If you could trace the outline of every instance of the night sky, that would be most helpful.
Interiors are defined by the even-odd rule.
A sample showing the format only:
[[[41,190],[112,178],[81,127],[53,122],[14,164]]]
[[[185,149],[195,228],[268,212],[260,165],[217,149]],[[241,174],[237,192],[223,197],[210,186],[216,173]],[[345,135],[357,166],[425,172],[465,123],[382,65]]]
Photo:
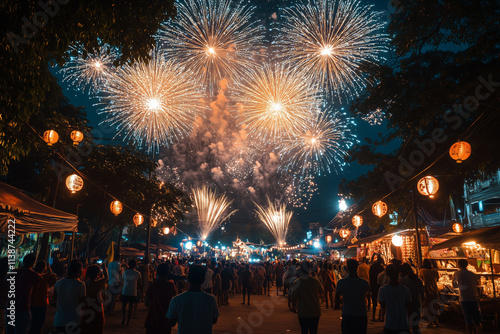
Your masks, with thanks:
[[[338,175],[333,172],[315,178],[318,185],[318,190],[311,201],[306,210],[300,209],[295,209],[294,212],[293,220],[298,220],[304,228],[307,228],[307,223],[314,222],[319,222],[325,226],[335,215],[338,211],[338,185],[341,179],[345,178],[349,180],[356,178],[368,171],[370,167],[364,166],[360,166],[354,163],[345,167]],[[62,81],[61,75],[57,73],[57,68],[54,72],[64,90],[65,96],[76,106],[84,106],[91,126],[97,129],[99,122],[103,120],[103,115],[98,115],[98,108],[94,105],[98,100],[88,95],[75,90]],[[365,138],[377,138],[379,133],[386,134],[387,128],[384,124],[376,126],[370,125],[366,122],[360,119],[356,119],[357,126],[354,131],[360,141],[360,144],[365,143]],[[390,12],[389,1],[373,1],[367,0],[362,2],[364,4],[374,4],[376,10],[385,12],[387,20]],[[258,8],[259,8],[261,17],[265,15],[269,17],[274,13],[266,13],[266,9],[260,4],[264,1],[256,1]],[[386,147],[383,151],[390,151],[396,147]],[[343,105],[344,108],[349,109],[349,105]],[[276,0],[270,0],[269,3],[278,1]]]

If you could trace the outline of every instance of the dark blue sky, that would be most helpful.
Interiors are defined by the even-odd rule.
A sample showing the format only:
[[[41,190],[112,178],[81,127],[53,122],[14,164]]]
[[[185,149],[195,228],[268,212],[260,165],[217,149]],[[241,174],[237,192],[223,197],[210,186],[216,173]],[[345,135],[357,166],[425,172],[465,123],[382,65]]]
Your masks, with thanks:
[[[368,171],[370,167],[352,164],[345,167],[338,175],[334,173],[315,178],[318,185],[318,191],[314,196],[306,210],[299,209],[295,210],[294,219],[298,220],[304,225],[310,222],[319,222],[324,226],[335,216],[338,211],[338,185],[341,179],[345,178],[349,180],[356,178]],[[97,100],[70,87],[65,83],[61,82],[61,76],[56,74],[64,90],[66,97],[76,106],[84,106],[87,112],[92,127],[97,128],[102,118],[98,113],[98,107],[94,106]],[[357,119],[355,131],[361,144],[365,143],[365,138],[376,138],[378,133],[384,133],[388,131],[386,125],[375,126],[371,126],[361,119]],[[363,1],[363,3],[375,5],[376,10],[384,11],[388,20],[390,10],[389,1]],[[384,151],[393,149],[395,147],[388,147]],[[112,137],[111,133],[108,137]]]

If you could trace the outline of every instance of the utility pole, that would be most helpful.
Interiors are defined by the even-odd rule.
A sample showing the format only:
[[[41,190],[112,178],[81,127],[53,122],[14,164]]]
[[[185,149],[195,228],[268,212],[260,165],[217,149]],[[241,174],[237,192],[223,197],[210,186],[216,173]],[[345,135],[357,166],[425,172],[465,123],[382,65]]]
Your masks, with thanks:
[[[422,255],[420,239],[420,235],[418,223],[417,213],[417,209],[415,203],[414,191],[413,190],[411,191],[412,197],[412,206],[414,222],[415,229],[415,233],[417,252],[417,264],[419,268],[421,268],[422,262]]]

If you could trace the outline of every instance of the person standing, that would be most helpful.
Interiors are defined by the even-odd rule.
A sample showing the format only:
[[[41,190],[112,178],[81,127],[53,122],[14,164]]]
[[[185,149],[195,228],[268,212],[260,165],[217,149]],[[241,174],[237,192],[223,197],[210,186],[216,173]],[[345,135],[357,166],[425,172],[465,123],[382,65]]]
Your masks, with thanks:
[[[328,296],[330,299],[331,308],[335,307],[334,306],[333,291],[334,293],[336,283],[335,282],[334,274],[331,270],[331,265],[326,262],[325,262],[323,266],[323,269],[320,274],[321,280],[323,284],[324,291],[324,295],[326,306],[327,309],[328,307]]]
[[[82,319],[82,333],[87,334],[102,334],[104,329],[105,320],[101,292],[105,287],[106,283],[108,280],[108,275],[105,265],[102,269],[103,275],[104,276],[100,277],[101,269],[98,265],[92,265],[87,268],[86,273],[85,281],[87,296],[87,303],[86,308],[92,313],[86,319]]]
[[[407,287],[410,290],[412,302],[412,306],[409,319],[410,325],[413,333],[420,333],[419,329],[419,325],[421,314],[421,308],[422,302],[424,298],[424,288],[422,280],[418,277],[414,271],[409,263],[402,264],[402,276],[399,280],[400,284]]]
[[[141,281],[142,278],[140,273],[135,269],[137,263],[135,259],[130,259],[128,263],[128,269],[125,270],[122,276],[124,282],[122,292],[121,298],[122,304],[122,320],[121,324],[125,326],[125,319],[126,321],[126,325],[129,326],[132,315],[134,305],[137,301],[138,297],[138,287],[142,284]],[[127,309],[127,304],[129,304],[128,313],[126,313]]]
[[[210,294],[212,294],[213,290],[213,278],[214,272],[211,268],[207,266],[207,263],[205,259],[203,263],[205,267],[206,265],[206,274],[204,283],[202,285],[202,290]]]
[[[174,297],[171,301],[166,315],[172,328],[178,322],[178,334],[212,334],[212,327],[217,321],[219,314],[217,303],[214,296],[202,291],[201,286],[205,278],[205,269],[199,265],[194,265],[189,268],[188,280],[190,284],[188,291]]]
[[[379,255],[377,255],[377,260],[373,262],[373,256],[372,259],[372,264],[369,271],[369,280],[370,290],[372,305],[372,317],[371,321],[377,321],[376,317],[376,313],[378,302],[378,293],[380,286],[378,282],[378,278],[379,274],[383,272],[384,268],[383,264],[384,264],[383,258]],[[383,312],[379,311],[378,321],[382,321],[382,313]]]
[[[222,289],[222,305],[229,305],[229,297],[228,295],[231,284],[233,277],[233,273],[230,268],[228,264],[224,265],[224,268],[221,273]]]
[[[319,297],[320,295],[324,294],[323,287],[317,278],[310,276],[311,268],[311,264],[307,261],[303,261],[300,268],[301,276],[300,278],[296,279],[291,288],[291,296],[293,305],[297,305],[297,312],[301,329],[301,334],[316,334],[318,329],[318,325],[321,314],[321,307]]]
[[[24,256],[22,267],[15,271],[17,273],[13,274],[7,275],[7,281],[10,286],[10,281],[15,281],[15,326],[10,326],[7,320],[5,324],[7,334],[15,333],[18,334],[27,334],[30,326],[32,294],[34,287],[42,283],[43,279],[39,274],[32,269],[32,268],[36,260],[35,254],[31,253]],[[7,305],[10,305],[11,300],[10,295],[7,301]]]
[[[242,288],[243,300],[242,304],[244,305],[245,303],[245,297],[248,293],[248,305],[250,305],[250,297],[252,288],[253,274],[250,270],[249,268],[249,264],[245,264],[245,269],[242,273]]]
[[[482,329],[481,314],[477,289],[477,276],[472,272],[467,269],[468,263],[466,259],[459,259],[458,264],[459,270],[454,273],[453,278],[453,286],[459,289],[459,299],[463,313],[466,327],[469,333],[480,333]]]
[[[358,262],[353,259],[347,261],[347,266],[348,276],[338,281],[335,297],[335,303],[337,310],[340,305],[340,299],[342,296],[343,302],[341,327],[342,333],[349,334],[354,333],[361,334],[366,333],[367,329],[366,297],[370,289],[368,282],[366,280],[362,279],[357,276]]]
[[[439,291],[437,285],[439,279],[439,275],[437,271],[432,268],[432,263],[429,259],[425,259],[419,273],[420,278],[423,280],[425,289],[424,308],[424,313],[427,313],[427,319],[429,322],[429,327],[437,327],[438,325],[439,310],[441,301],[440,300]]]
[[[54,285],[57,280],[55,274],[52,273],[50,266],[49,267],[43,259],[35,264],[34,271],[42,275],[42,281],[36,284],[33,290],[31,298],[31,307],[30,307],[32,319],[29,334],[41,334],[45,323],[47,308],[49,303],[48,296],[48,291],[49,287]]]
[[[113,261],[109,263],[107,267],[108,277],[108,288],[110,299],[106,302],[108,302],[105,313],[108,315],[112,315],[115,307],[117,297],[121,294],[122,287],[122,283],[120,278],[121,276],[121,266],[119,261],[120,257],[120,253],[116,253]]]
[[[384,327],[384,334],[405,334],[409,332],[409,328],[408,317],[412,307],[410,289],[398,283],[399,275],[398,270],[394,264],[391,264],[386,267],[386,272],[390,282],[380,288],[378,298],[382,308],[386,310],[386,313]]]
[[[366,257],[361,258],[361,262],[358,267],[358,271],[357,273],[359,278],[361,278],[365,280],[369,283],[370,283],[369,274],[370,267],[367,263],[368,261]],[[369,312],[370,308],[371,300],[370,295],[370,291],[367,295],[367,309]]]
[[[285,272],[283,268],[282,264],[279,260],[278,262],[275,269],[275,278],[277,291],[277,295],[279,295],[279,291],[282,289],[283,285],[283,276]]]
[[[81,310],[85,304],[86,294],[86,285],[80,280],[82,275],[83,269],[82,263],[78,261],[72,261],[69,265],[66,277],[56,282],[54,286],[54,299],[56,302],[56,312],[54,318],[54,326],[58,333],[76,333],[80,332],[81,322]]]
[[[168,279],[170,268],[165,262],[158,265],[157,272],[157,279],[149,285],[145,295],[145,302],[148,312],[145,321],[146,334],[171,334],[171,327],[166,316],[172,298],[178,294],[174,283]]]

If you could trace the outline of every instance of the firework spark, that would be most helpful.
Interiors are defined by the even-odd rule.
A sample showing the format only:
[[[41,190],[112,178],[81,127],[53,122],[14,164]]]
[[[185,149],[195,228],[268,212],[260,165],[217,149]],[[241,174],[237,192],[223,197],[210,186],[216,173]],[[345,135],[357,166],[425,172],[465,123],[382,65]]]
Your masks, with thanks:
[[[316,117],[307,123],[306,129],[302,132],[294,134],[284,140],[281,146],[281,152],[287,162],[284,169],[298,171],[305,175],[320,174],[322,171],[329,172],[333,169],[338,173],[342,169],[345,164],[345,158],[348,154],[348,150],[357,142],[356,135],[352,132],[352,128],[355,124],[352,118],[346,116],[345,112],[332,112],[326,109],[325,111],[316,113]]]
[[[246,6],[243,1],[223,0],[184,0],[178,4],[178,15],[176,19],[167,21],[164,25],[158,36],[163,45],[163,49],[168,57],[172,57],[201,78],[206,86],[212,87],[219,83],[221,79],[237,79],[247,69],[255,66],[255,59],[262,47],[262,29],[254,20],[250,20],[254,8]]]
[[[257,216],[266,226],[270,231],[275,238],[278,245],[283,246],[285,242],[289,224],[293,213],[292,211],[287,211],[285,203],[280,205],[272,203],[268,197],[268,206],[269,207],[265,208],[254,202],[257,208],[255,212]]]
[[[81,46],[71,46],[69,52],[70,55],[69,60],[60,71],[63,76],[63,82],[67,82],[71,86],[75,86],[78,90],[87,91],[90,93],[94,93],[101,89],[107,80],[110,79],[113,69],[113,62],[119,57],[115,49],[106,44],[99,48],[95,53],[87,54]]]
[[[303,131],[312,115],[312,110],[321,103],[315,87],[298,72],[287,66],[277,65],[266,65],[260,70],[252,73],[247,80],[239,85],[238,89],[242,103],[238,106],[241,122],[247,125],[250,133],[260,138],[276,140],[291,131]]]
[[[384,60],[384,55],[388,50],[389,39],[387,34],[382,33],[385,23],[383,19],[383,13],[374,11],[371,5],[362,5],[360,0],[308,0],[307,2],[285,10],[285,20],[283,29],[282,44],[285,50],[282,54],[299,68],[303,68],[308,76],[319,82],[334,96],[351,98],[357,95],[368,83],[368,78],[360,69],[361,65],[378,63]]]
[[[124,133],[125,139],[132,139],[140,146],[145,145],[149,150],[157,149],[162,145],[170,143],[190,133],[196,116],[203,108],[202,95],[188,73],[171,61],[166,61],[161,55],[156,55],[147,63],[141,62],[122,66],[104,88],[101,103],[103,112],[109,116],[105,121],[118,128],[118,134]]]
[[[210,235],[220,224],[231,216],[236,210],[228,214],[226,212],[232,202],[224,195],[218,196],[213,190],[206,186],[202,186],[201,188],[196,188],[192,190],[192,199],[197,212],[198,222],[198,232],[199,236],[202,240],[206,240]]]

